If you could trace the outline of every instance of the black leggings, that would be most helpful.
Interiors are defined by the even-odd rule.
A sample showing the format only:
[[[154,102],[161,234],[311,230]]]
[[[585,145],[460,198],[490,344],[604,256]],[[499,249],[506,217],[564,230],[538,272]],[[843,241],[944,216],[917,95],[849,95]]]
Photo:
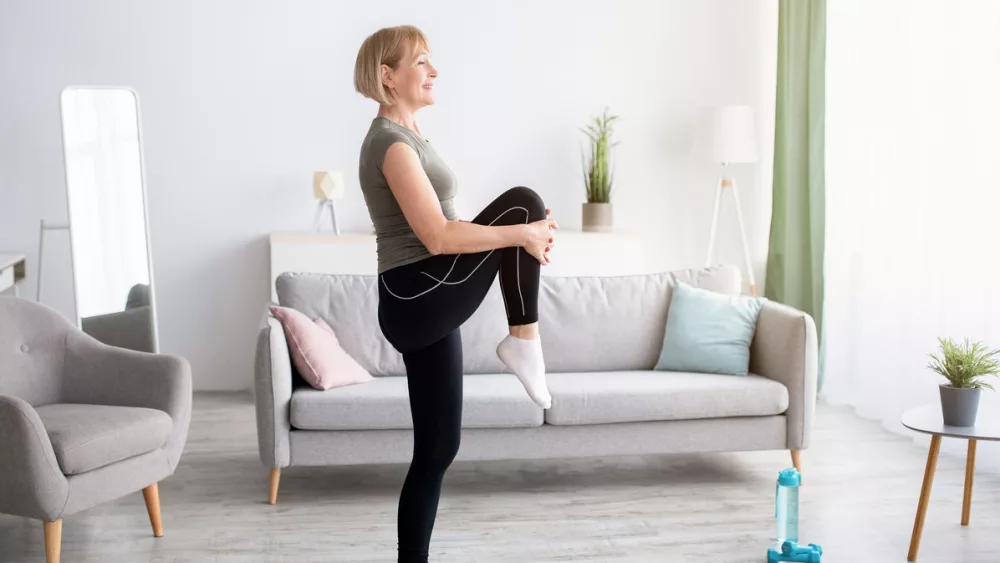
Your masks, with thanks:
[[[406,370],[414,437],[413,457],[401,491],[397,519],[399,563],[426,562],[444,474],[457,454],[460,443],[463,389],[463,368],[460,326],[478,309],[498,273],[509,325],[521,325],[536,322],[540,263],[520,247],[509,247],[475,254],[438,255],[388,270],[379,276],[379,323],[384,336],[402,355]],[[484,225],[508,225],[532,222],[545,218],[545,205],[534,191],[524,187],[515,187],[503,193],[483,210],[472,222]]]

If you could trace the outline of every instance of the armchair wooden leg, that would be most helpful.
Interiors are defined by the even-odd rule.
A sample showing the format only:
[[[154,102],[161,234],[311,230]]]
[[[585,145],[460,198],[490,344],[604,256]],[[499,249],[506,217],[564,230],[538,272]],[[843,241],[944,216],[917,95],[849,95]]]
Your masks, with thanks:
[[[158,490],[158,484],[155,483],[143,489],[143,494],[149,517],[153,529],[154,537],[163,537],[163,529],[160,511],[160,504]]]
[[[791,454],[792,460],[793,465],[800,474],[802,473],[801,454],[801,450],[790,450]]]
[[[274,505],[276,502],[280,479],[280,468],[271,468],[270,472],[269,493],[269,504]]]
[[[60,563],[61,547],[62,525],[62,519],[54,521],[45,521],[43,525],[44,527],[44,539],[46,558],[46,563]]]

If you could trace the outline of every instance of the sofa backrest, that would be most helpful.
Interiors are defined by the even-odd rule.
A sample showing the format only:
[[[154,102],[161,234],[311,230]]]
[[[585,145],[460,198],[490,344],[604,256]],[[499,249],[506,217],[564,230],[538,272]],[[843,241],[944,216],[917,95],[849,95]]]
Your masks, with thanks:
[[[547,369],[551,373],[578,371],[633,370],[652,369],[661,349],[668,307],[675,279],[691,285],[730,294],[738,294],[741,286],[739,270],[733,266],[714,267],[642,275],[578,277],[542,276],[539,296],[539,326]],[[286,272],[277,277],[276,291],[280,305],[295,308],[311,318],[321,317],[332,327],[345,350],[374,376],[396,376],[406,374],[401,357],[381,333],[377,322],[378,299],[377,277],[372,275],[311,274]],[[462,327],[463,353],[466,374],[499,373],[506,371],[495,352],[496,345],[507,333],[505,311],[499,286],[496,280],[482,305]]]

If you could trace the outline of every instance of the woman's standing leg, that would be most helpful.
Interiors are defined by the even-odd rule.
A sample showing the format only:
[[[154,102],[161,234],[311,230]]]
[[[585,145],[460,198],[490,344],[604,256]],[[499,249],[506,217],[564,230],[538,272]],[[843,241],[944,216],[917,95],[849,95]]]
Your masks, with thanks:
[[[461,430],[463,383],[462,349],[460,332],[457,328],[441,339],[422,349],[404,354],[414,435],[413,457],[400,494],[397,520],[399,563],[424,563],[428,561],[428,550],[437,510],[444,475],[459,450]]]

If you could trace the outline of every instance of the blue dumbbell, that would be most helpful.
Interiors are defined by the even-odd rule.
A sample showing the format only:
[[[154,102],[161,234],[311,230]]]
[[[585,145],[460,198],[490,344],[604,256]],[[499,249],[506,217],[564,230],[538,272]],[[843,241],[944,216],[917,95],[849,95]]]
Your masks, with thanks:
[[[821,563],[822,547],[816,544],[810,544],[807,546],[798,546],[795,542],[789,541],[785,541],[782,545],[780,554],[776,549],[772,548],[768,550],[768,563],[782,563],[786,562],[795,563]]]

